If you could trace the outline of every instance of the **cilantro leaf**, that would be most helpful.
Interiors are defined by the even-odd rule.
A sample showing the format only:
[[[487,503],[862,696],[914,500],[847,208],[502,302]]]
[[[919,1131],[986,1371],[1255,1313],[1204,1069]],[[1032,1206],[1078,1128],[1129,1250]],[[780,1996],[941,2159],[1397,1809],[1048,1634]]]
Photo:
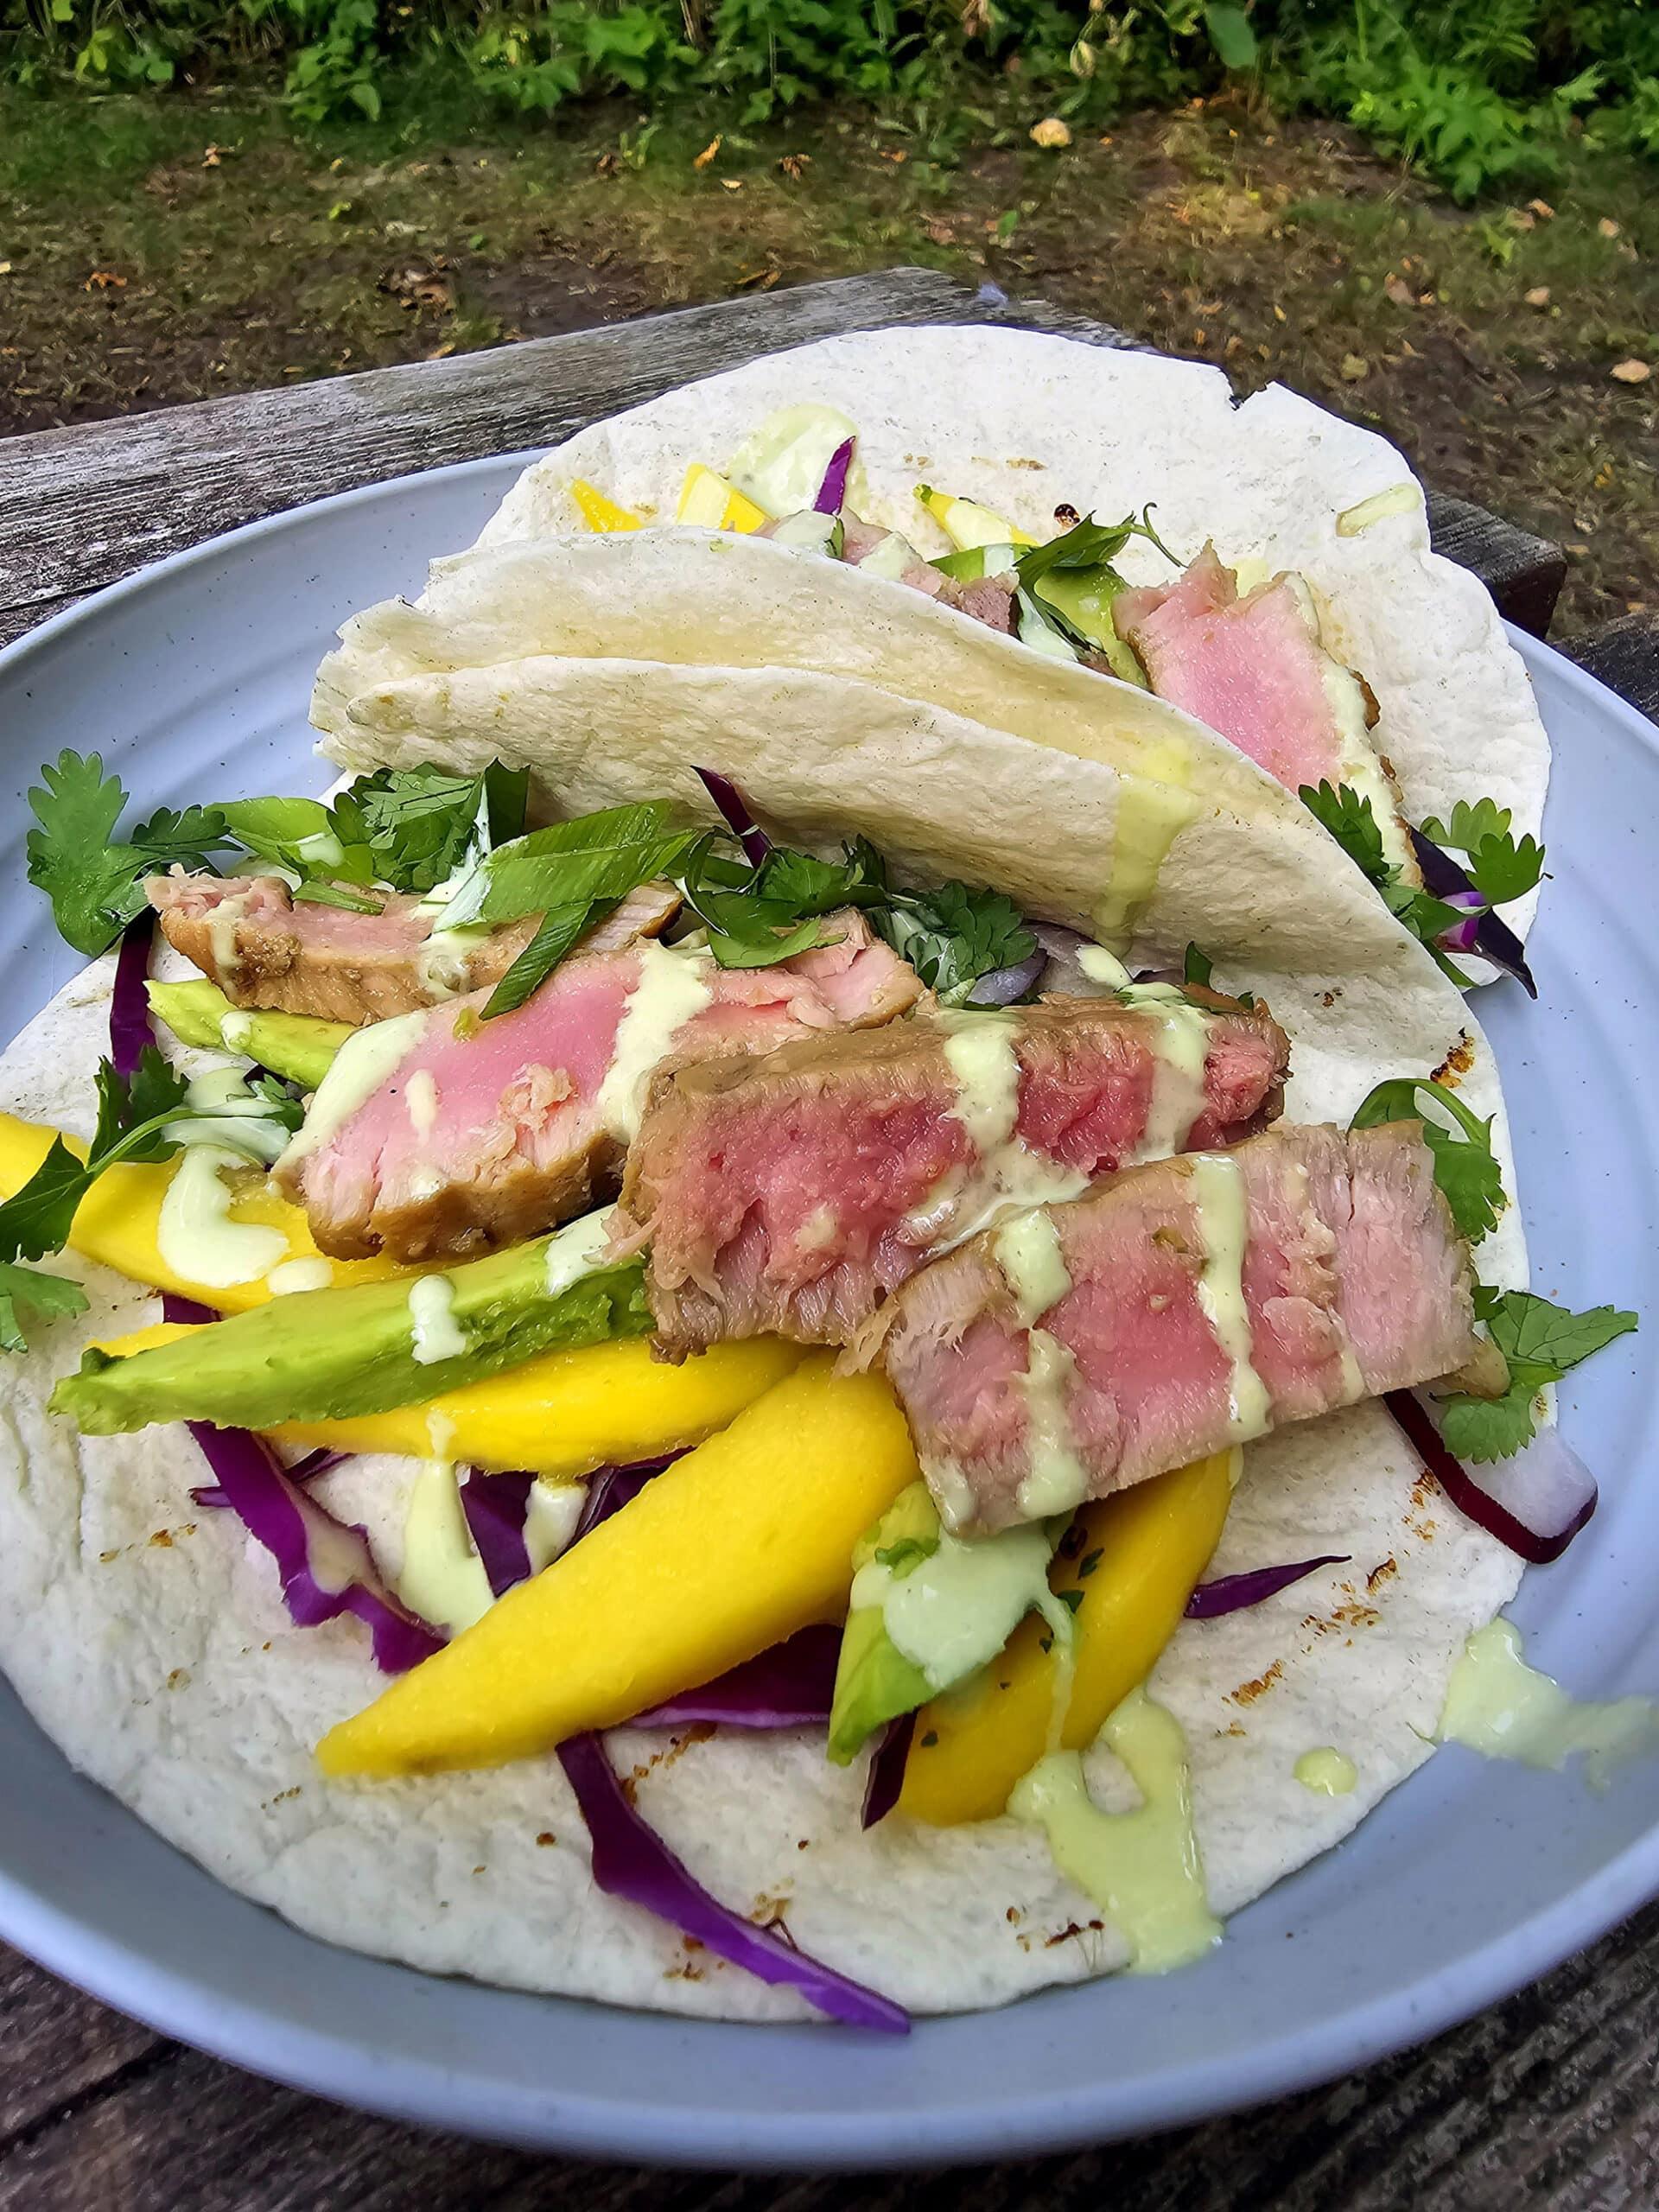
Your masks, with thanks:
[[[1535,1401],[1540,1391],[1617,1338],[1638,1328],[1637,1314],[1604,1306],[1577,1314],[1534,1294],[1518,1291],[1498,1292],[1480,1285],[1476,1291],[1476,1311],[1510,1366],[1510,1386],[1501,1397],[1489,1401],[1459,1393],[1446,1399],[1440,1408],[1442,1433],[1448,1446],[1459,1457],[1478,1461],[1504,1458],[1521,1448],[1535,1431]]]
[[[1137,518],[1133,512],[1114,525],[1100,525],[1090,514],[1048,543],[1020,550],[1014,563],[1021,587],[1030,592],[1043,575],[1056,570],[1109,567],[1134,537],[1144,537],[1177,568],[1183,565],[1162,542],[1150,524],[1152,507],[1149,504]]]
[[[510,770],[497,761],[476,776],[460,776],[431,762],[403,770],[381,769],[355,780],[336,800],[329,815],[334,834],[343,846],[364,845],[373,854],[375,877],[399,891],[425,893],[458,873],[470,855],[476,859],[522,836],[527,804],[528,770]]]
[[[61,1249],[67,1239],[76,1209],[92,1179],[85,1164],[67,1146],[60,1136],[55,1136],[41,1165],[15,1195],[0,1205],[0,1262],[21,1259],[38,1259]]]
[[[1400,1120],[1418,1119],[1433,1159],[1435,1181],[1446,1200],[1459,1234],[1472,1243],[1490,1232],[1507,1202],[1491,1139],[1492,1119],[1481,1120],[1446,1086],[1432,1079],[1407,1077],[1382,1082],[1370,1093],[1352,1118],[1351,1128],[1362,1130]],[[1451,1116],[1456,1127],[1451,1129],[1426,1114],[1419,1100],[1427,1093]]]
[[[139,878],[175,863],[206,867],[209,852],[226,841],[213,809],[162,810],[125,841],[115,833],[127,798],[118,776],[105,775],[100,754],[82,756],[67,748],[41,769],[41,782],[27,793],[36,823],[26,838],[29,880],[49,896],[59,931],[73,948],[92,957],[105,950],[146,904]]]
[[[1213,971],[1213,963],[1195,943],[1188,943],[1184,957],[1183,980],[1185,984],[1209,987]]]
[[[1398,881],[1399,871],[1387,861],[1381,834],[1370,798],[1343,785],[1333,788],[1327,779],[1315,786],[1303,785],[1298,793],[1303,803],[1378,889],[1385,889]]]
[[[1470,850],[1468,872],[1471,884],[1494,906],[1519,898],[1539,884],[1543,872],[1544,849],[1529,834],[1517,842],[1506,835],[1484,838]]]
[[[21,1353],[29,1347],[23,1317],[29,1314],[45,1323],[86,1311],[88,1300],[79,1286],[59,1275],[0,1262],[0,1350]]]
[[[95,1170],[108,1160],[118,1142],[125,1141],[127,1160],[151,1163],[168,1158],[174,1147],[159,1136],[159,1123],[189,1111],[188,1082],[152,1045],[145,1047],[130,1078],[119,1075],[108,1059],[100,1062],[95,1079],[99,1104],[97,1121],[86,1165]],[[157,1133],[139,1144],[137,1132],[149,1124],[157,1124]]]
[[[929,892],[892,893],[889,906],[872,912],[874,925],[946,1005],[963,1005],[970,1000],[973,986],[982,976],[1027,959],[1037,945],[1020,909],[1004,894],[953,880]]]
[[[1424,834],[1440,846],[1472,854],[1478,845],[1491,838],[1504,836],[1510,831],[1512,812],[1487,797],[1472,803],[1459,800],[1454,804],[1448,822],[1443,823],[1436,817],[1427,817],[1421,825]]]
[[[791,849],[773,846],[756,866],[740,865],[720,855],[710,839],[702,839],[686,864],[683,884],[688,904],[709,931],[709,947],[718,964],[728,969],[770,966],[836,938],[826,938],[819,925],[821,917],[849,906],[873,907],[886,897],[885,864],[874,847],[861,838],[844,846],[839,861],[828,861]]]

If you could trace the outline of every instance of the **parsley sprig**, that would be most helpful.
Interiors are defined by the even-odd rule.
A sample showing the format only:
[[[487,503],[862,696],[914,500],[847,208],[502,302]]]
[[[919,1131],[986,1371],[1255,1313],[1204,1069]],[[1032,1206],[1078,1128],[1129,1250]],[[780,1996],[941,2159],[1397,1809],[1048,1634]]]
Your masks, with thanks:
[[[1466,854],[1469,880],[1491,907],[1514,900],[1538,886],[1543,873],[1544,849],[1529,834],[1517,841],[1511,833],[1512,812],[1484,797],[1473,804],[1459,801],[1454,805],[1448,823],[1431,817],[1421,824],[1423,834],[1440,846]]]
[[[1132,513],[1116,524],[1101,524],[1090,514],[1053,540],[1018,551],[1014,565],[1022,588],[1033,591],[1042,577],[1056,570],[1110,568],[1135,537],[1145,537],[1177,569],[1184,565],[1163,542],[1149,521],[1153,508],[1149,503],[1138,516]]]
[[[117,834],[128,799],[118,777],[105,775],[100,754],[82,756],[67,748],[41,769],[41,782],[27,793],[36,822],[26,839],[29,879],[50,897],[60,933],[78,950],[92,957],[111,945],[146,904],[140,879],[178,863],[194,869],[209,867],[211,855],[231,842],[218,809],[160,810],[122,835]]]
[[[1509,1364],[1510,1385],[1502,1396],[1491,1400],[1459,1393],[1445,1399],[1439,1408],[1441,1431],[1448,1448],[1462,1459],[1480,1462],[1508,1457],[1523,1446],[1535,1432],[1537,1395],[1604,1346],[1639,1326],[1637,1314],[1605,1305],[1577,1314],[1532,1293],[1476,1287],[1475,1311]]]
[[[1492,1230],[1507,1202],[1491,1140],[1492,1118],[1480,1119],[1448,1086],[1429,1078],[1407,1077],[1385,1081],[1374,1088],[1354,1115],[1351,1126],[1360,1130],[1401,1120],[1417,1119],[1433,1157],[1435,1179],[1450,1208],[1459,1235],[1473,1243]],[[1421,1102],[1425,1094],[1450,1117],[1451,1128],[1425,1111]]]

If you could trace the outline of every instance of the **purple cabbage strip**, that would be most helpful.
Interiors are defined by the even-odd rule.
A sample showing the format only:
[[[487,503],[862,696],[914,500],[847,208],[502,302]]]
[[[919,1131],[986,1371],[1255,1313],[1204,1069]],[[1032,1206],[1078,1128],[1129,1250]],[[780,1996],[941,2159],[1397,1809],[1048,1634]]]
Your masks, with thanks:
[[[695,770],[709,794],[737,838],[752,867],[760,867],[772,849],[771,841],[755,823],[736,785],[719,772],[699,766]]]
[[[1351,1555],[1322,1555],[1299,1562],[1268,1567],[1224,1576],[1197,1586],[1187,1599],[1184,1618],[1195,1620],[1212,1619],[1258,1605],[1324,1566],[1348,1563]]]
[[[490,1473],[473,1467],[459,1487],[459,1498],[467,1529],[494,1595],[497,1599],[531,1574],[531,1567],[524,1532],[529,1500],[536,1476],[527,1471]]]
[[[1050,954],[1039,945],[1024,960],[981,976],[973,984],[965,1004],[974,1007],[1007,1007],[1023,1000],[1039,982],[1050,963]]]
[[[659,1458],[620,1466],[607,1466],[596,1471],[590,1479],[586,1501],[570,1541],[573,1545],[634,1498],[648,1480],[683,1454],[673,1452]]]
[[[866,1830],[879,1823],[894,1808],[899,1796],[916,1719],[914,1711],[890,1721],[882,1734],[870,1762],[860,1826]]]
[[[183,1325],[202,1325],[214,1323],[222,1318],[219,1313],[180,1294],[164,1290],[162,1294],[162,1316],[165,1322]]]
[[[155,915],[149,908],[128,925],[121,938],[111,999],[109,1025],[111,1063],[118,1075],[129,1078],[136,1071],[143,1050],[156,1042],[145,986],[153,939]]]
[[[1472,940],[1467,941],[1469,925],[1460,925],[1454,933],[1459,941],[1456,950],[1480,957],[1516,978],[1532,998],[1537,999],[1537,988],[1526,961],[1521,941],[1488,906],[1473,923]],[[1454,858],[1414,827],[1409,833],[1427,890],[1446,903],[1465,904],[1461,895],[1475,890],[1466,873]]]
[[[839,1628],[811,1625],[701,1688],[690,1690],[636,1716],[628,1725],[644,1728],[669,1728],[712,1722],[758,1731],[825,1723],[830,1713],[841,1642]]]
[[[842,442],[831,455],[822,483],[813,504],[814,511],[823,514],[839,515],[846,497],[847,483],[856,442],[853,436]]]
[[[285,1469],[289,1480],[306,1484],[345,1463],[352,1455],[323,1447],[318,1447]],[[196,1504],[211,1509],[224,1509],[231,1506],[231,1500],[220,1485],[194,1488],[190,1495]]]
[[[370,1629],[375,1662],[386,1673],[403,1673],[438,1650],[445,1638],[402,1605],[379,1575],[365,1529],[337,1521],[288,1475],[264,1440],[251,1432],[194,1421],[187,1424],[234,1510],[252,1535],[274,1556],[289,1615],[302,1627],[315,1626],[349,1611]]]
[[[591,1838],[593,1877],[600,1890],[632,1904],[680,1930],[682,1935],[767,1983],[793,1988],[817,2010],[849,2025],[902,2035],[910,2030],[909,2016],[892,2001],[809,1959],[773,1929],[759,1927],[709,1895],[631,1804],[595,1734],[587,1733],[567,1739],[556,1751]]]

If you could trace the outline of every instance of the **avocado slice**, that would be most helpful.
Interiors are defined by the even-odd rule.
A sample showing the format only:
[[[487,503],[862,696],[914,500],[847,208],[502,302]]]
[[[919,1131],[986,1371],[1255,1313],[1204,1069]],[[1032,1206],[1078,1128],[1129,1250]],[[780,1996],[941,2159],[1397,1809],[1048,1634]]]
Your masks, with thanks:
[[[352,1026],[308,1016],[253,1009],[238,1009],[215,984],[207,980],[168,983],[149,981],[146,988],[151,1011],[185,1044],[208,1049],[242,1052],[280,1077],[315,1091],[343,1043],[355,1033]]]
[[[1107,563],[1088,568],[1050,568],[1030,588],[1033,598],[1057,612],[1072,629],[1091,642],[1108,658],[1113,674],[1141,689],[1151,688],[1131,646],[1117,635],[1112,615],[1112,603],[1123,587],[1123,579]]]
[[[835,1764],[849,1764],[868,1738],[889,1721],[920,1707],[932,1693],[925,1673],[895,1647],[887,1631],[884,1607],[880,1602],[853,1605],[842,1636],[829,1726],[827,1754]],[[910,1484],[854,1549],[854,1575],[874,1561],[898,1579],[938,1548],[941,1531],[938,1514],[925,1482]]]
[[[434,1277],[416,1275],[283,1296],[147,1351],[122,1357],[89,1347],[79,1370],[57,1382],[50,1409],[72,1418],[88,1434],[115,1434],[180,1418],[262,1430],[286,1421],[345,1418],[418,1403],[517,1365],[545,1351],[647,1333],[652,1325],[639,1260],[607,1266],[597,1260],[606,1241],[601,1211],[549,1236],[449,1269],[442,1342],[458,1331],[466,1348],[450,1357],[416,1359],[416,1329],[432,1300],[429,1291],[411,1304],[411,1290]]]

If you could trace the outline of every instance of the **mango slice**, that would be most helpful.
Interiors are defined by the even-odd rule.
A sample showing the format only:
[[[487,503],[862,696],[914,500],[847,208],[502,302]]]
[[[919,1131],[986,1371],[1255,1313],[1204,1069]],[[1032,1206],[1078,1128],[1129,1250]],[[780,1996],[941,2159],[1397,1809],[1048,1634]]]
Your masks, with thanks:
[[[840,1617],[847,1605],[855,1542],[918,1471],[906,1426],[886,1380],[875,1375],[836,1376],[830,1356],[814,1353],[719,1433],[648,1484],[633,1501],[537,1576],[510,1592],[475,1624],[322,1739],[317,1756],[326,1774],[404,1775],[490,1765],[546,1751],[570,1735],[616,1724],[666,1698],[709,1681],[806,1625]]]
[[[1058,1594],[1076,1589],[1073,1678],[1058,1748],[1079,1749],[1091,1744],[1114,1708],[1148,1675],[1179,1624],[1187,1600],[1218,1543],[1236,1478],[1236,1449],[1215,1454],[1083,1508],[1055,1562],[1050,1583]],[[918,1713],[897,1809],[930,1825],[945,1826],[998,1816],[1019,1778],[1048,1750],[1057,1678],[1048,1630],[1039,1618],[1030,1617],[1015,1633],[1001,1657],[970,1683],[931,1702]]]
[[[717,474],[699,463],[690,466],[682,488],[676,517],[678,522],[734,531],[746,534],[760,530],[770,518],[765,511]]]
[[[72,1249],[140,1283],[192,1298],[228,1314],[264,1303],[271,1294],[264,1279],[226,1287],[207,1287],[177,1274],[162,1258],[156,1238],[162,1200],[175,1170],[176,1160],[153,1165],[119,1164],[105,1171],[78,1207],[68,1240]],[[246,1189],[232,1202],[231,1218],[280,1229],[289,1241],[284,1260],[319,1258],[303,1211],[276,1195],[261,1172],[250,1171]],[[0,1197],[10,1197],[26,1183],[43,1160],[57,1131],[0,1113]],[[334,1287],[428,1270],[405,1268],[378,1256],[368,1260],[330,1262]],[[77,1138],[63,1140],[76,1157],[85,1158],[86,1145]]]
[[[571,496],[588,529],[594,533],[607,534],[636,530],[642,526],[642,517],[618,504],[586,480],[574,480],[570,486]]]

